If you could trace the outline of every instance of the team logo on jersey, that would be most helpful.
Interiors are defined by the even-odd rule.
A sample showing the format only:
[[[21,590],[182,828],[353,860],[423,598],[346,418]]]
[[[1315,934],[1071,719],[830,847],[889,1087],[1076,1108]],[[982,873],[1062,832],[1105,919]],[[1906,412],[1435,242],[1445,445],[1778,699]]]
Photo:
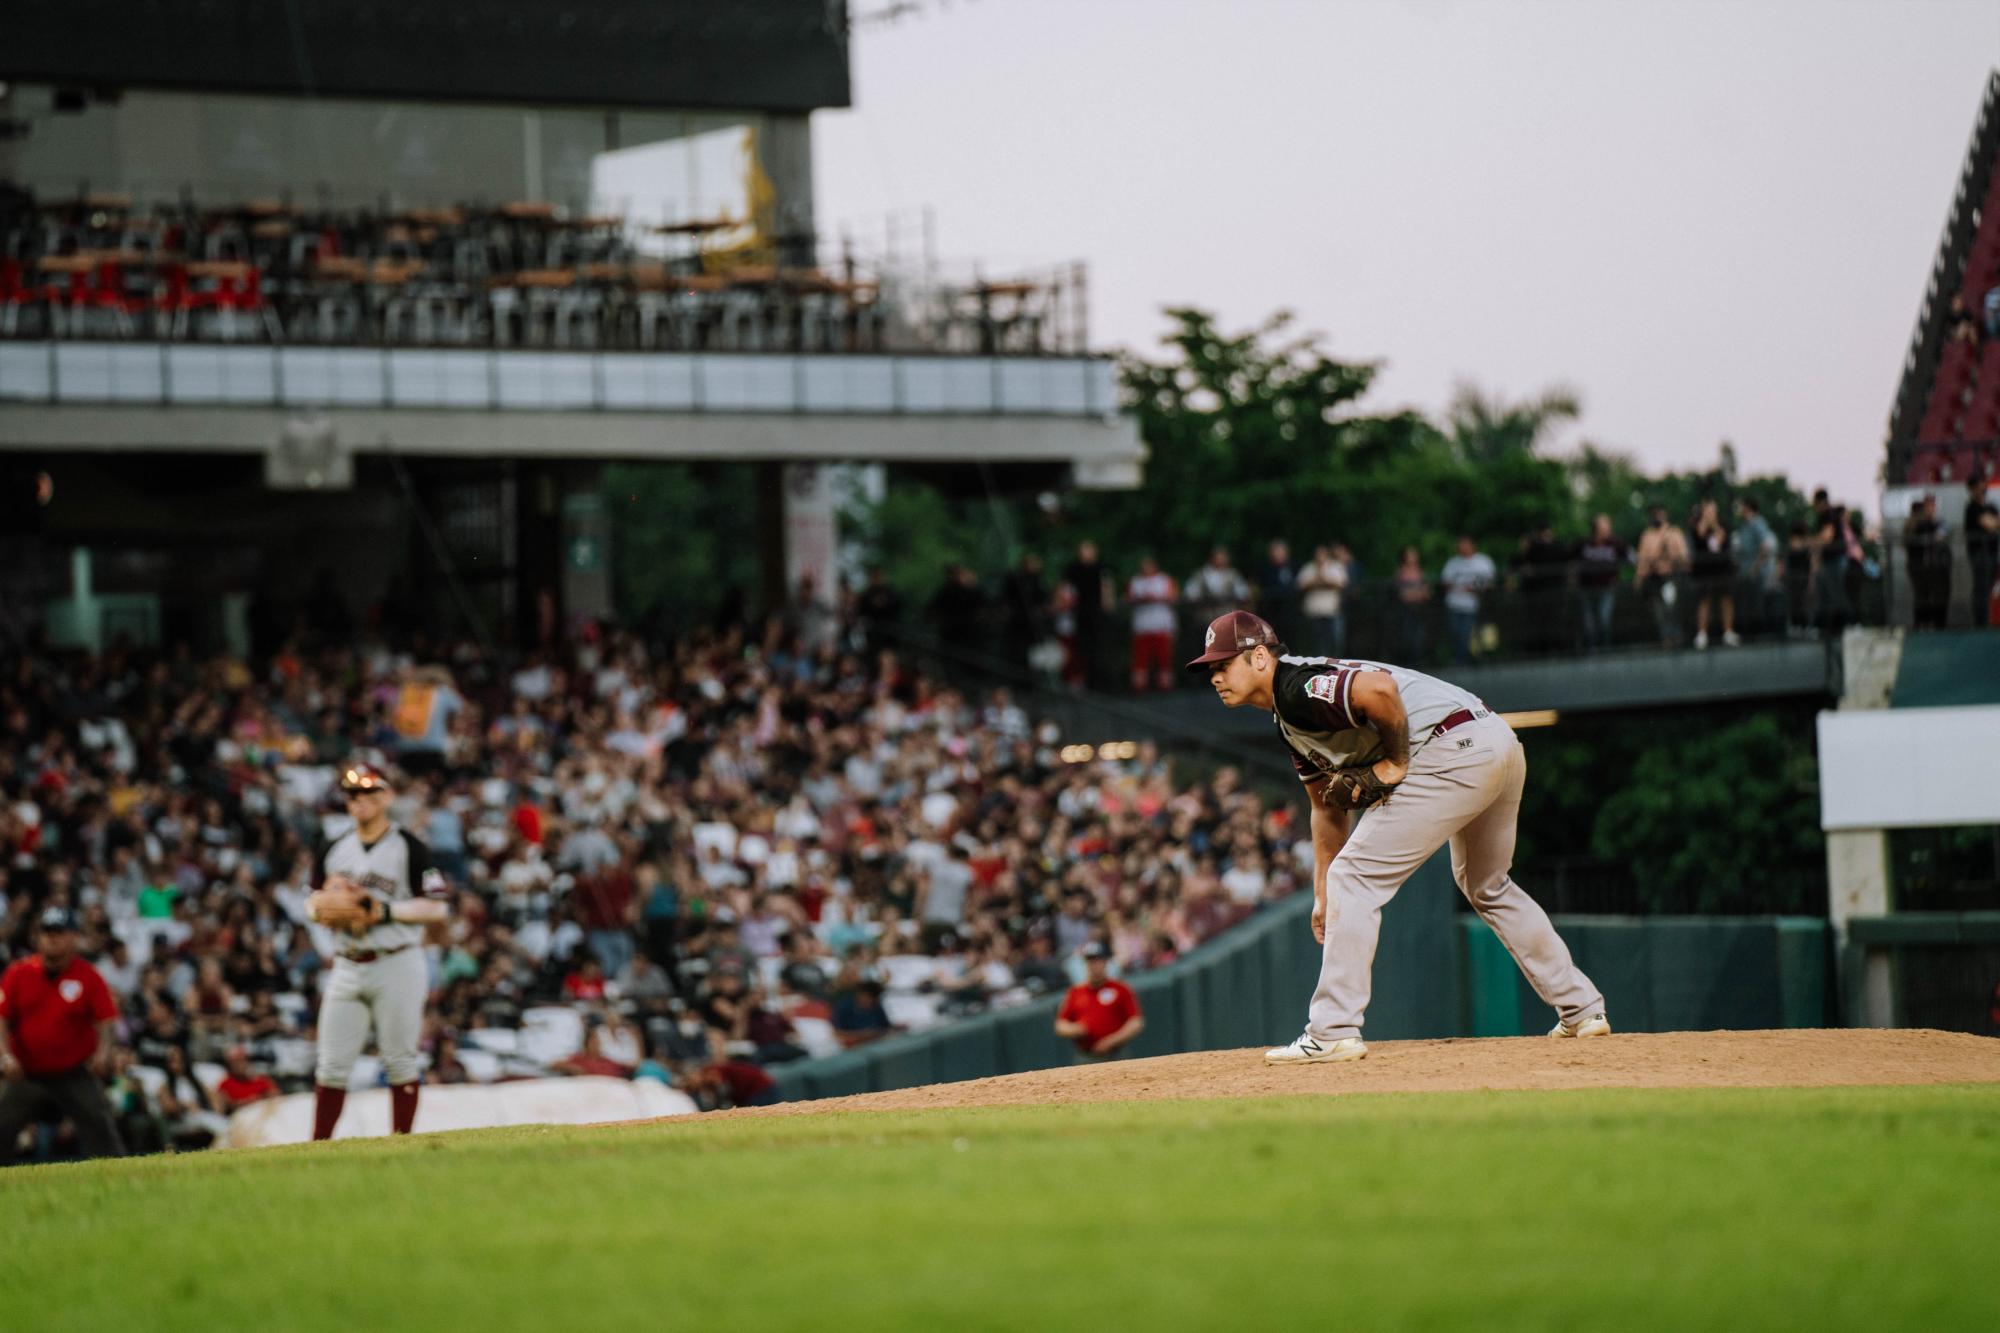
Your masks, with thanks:
[[[65,979],[58,986],[59,993],[65,1002],[73,1004],[78,1002],[83,994],[82,984],[77,979]]]
[[[1307,683],[1306,690],[1309,696],[1337,706],[1340,681],[1338,673],[1328,673],[1313,676]]]

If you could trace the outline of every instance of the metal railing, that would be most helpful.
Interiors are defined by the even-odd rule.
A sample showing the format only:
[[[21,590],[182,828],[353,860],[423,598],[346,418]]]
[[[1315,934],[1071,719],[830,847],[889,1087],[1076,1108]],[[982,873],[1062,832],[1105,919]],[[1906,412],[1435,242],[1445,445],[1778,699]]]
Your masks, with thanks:
[[[1710,586],[1685,577],[1673,580],[1670,602],[1658,588],[1636,588],[1627,578],[1605,590],[1580,589],[1566,573],[1548,586],[1500,586],[1483,593],[1466,645],[1470,664],[1551,659],[1624,651],[1695,650],[1700,604],[1709,601],[1709,651],[1725,651],[1720,599],[1732,598],[1736,632],[1746,642],[1831,639],[1848,625],[1886,625],[1909,594],[1890,577],[1854,566],[1837,577],[1792,576],[1746,603],[1733,579]],[[1408,604],[1389,580],[1370,580],[1348,587],[1341,616],[1332,622],[1305,616],[1296,603],[1254,607],[1276,625],[1289,652],[1390,661],[1420,670],[1449,668],[1457,659],[1457,627],[1434,586],[1426,600]],[[1060,670],[1038,672],[1043,682],[1084,688],[1095,696],[1155,692],[1161,687],[1157,677],[1135,689],[1129,607],[1121,605],[1102,616],[1095,636],[1066,636]],[[953,631],[953,640],[1016,671],[1029,670],[1029,649],[1057,638],[1055,619],[1045,614],[1024,643],[1020,632],[992,618]],[[1168,690],[1208,688],[1205,679],[1180,667],[1201,652],[1201,637],[1210,619],[1231,607],[1184,603],[1176,608],[1178,625],[1164,683]]]

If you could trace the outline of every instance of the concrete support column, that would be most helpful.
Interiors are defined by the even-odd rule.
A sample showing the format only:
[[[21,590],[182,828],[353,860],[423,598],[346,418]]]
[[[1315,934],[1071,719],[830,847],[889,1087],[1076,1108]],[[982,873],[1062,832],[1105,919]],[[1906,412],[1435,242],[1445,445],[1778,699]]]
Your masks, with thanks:
[[[1843,992],[1852,999],[1846,1023],[1858,1027],[1888,1027],[1894,1025],[1892,956],[1884,949],[1856,957],[1847,951],[1848,923],[1856,917],[1880,917],[1891,911],[1886,832],[1882,830],[1829,831],[1826,836],[1829,894],[1829,917],[1844,967],[1860,966],[1861,974],[1843,977]]]
[[[761,163],[775,193],[778,235],[781,242],[781,263],[802,265],[811,262],[802,240],[815,232],[812,149],[808,116],[802,114],[773,114],[765,116],[759,138]]]

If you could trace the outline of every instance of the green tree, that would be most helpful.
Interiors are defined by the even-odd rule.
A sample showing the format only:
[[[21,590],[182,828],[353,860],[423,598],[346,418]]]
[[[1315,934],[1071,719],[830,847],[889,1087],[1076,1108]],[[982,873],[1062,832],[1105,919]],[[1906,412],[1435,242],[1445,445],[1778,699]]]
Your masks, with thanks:
[[[1592,843],[1597,856],[1634,866],[1643,886],[1669,901],[1690,900],[1699,911],[1808,912],[1823,908],[1824,843],[1819,824],[1817,763],[1809,736],[1769,715],[1759,715],[1711,732],[1696,732],[1654,744],[1639,754],[1623,787],[1602,801],[1596,817]]]
[[[988,502],[951,496],[924,481],[892,470],[880,499],[872,503],[857,497],[843,512],[846,536],[860,548],[866,565],[883,569],[887,582],[902,596],[905,607],[916,611],[926,606],[942,584],[948,564],[965,563],[987,576],[997,572],[1009,555],[990,514],[982,512]]]
[[[609,520],[613,595],[621,620],[681,628],[710,618],[732,589],[753,596],[759,584],[757,543],[741,539],[742,516],[757,514],[755,470],[744,465],[650,462],[606,465],[601,476]]]
[[[1468,382],[1459,383],[1447,408],[1445,429],[1461,456],[1475,463],[1488,463],[1516,455],[1534,455],[1562,425],[1574,422],[1581,415],[1581,398],[1572,390],[1558,385],[1531,399],[1511,403]]]

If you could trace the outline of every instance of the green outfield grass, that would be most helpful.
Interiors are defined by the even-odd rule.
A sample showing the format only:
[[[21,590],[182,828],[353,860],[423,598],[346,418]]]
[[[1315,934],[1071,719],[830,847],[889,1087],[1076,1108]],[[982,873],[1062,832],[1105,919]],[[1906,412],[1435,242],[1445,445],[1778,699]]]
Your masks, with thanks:
[[[1392,1095],[760,1118],[600,1129],[518,1130],[0,1172],[0,1328],[364,1329],[777,1328],[1322,1328],[1341,1329],[2000,1329],[2000,1085],[1969,1087]]]

